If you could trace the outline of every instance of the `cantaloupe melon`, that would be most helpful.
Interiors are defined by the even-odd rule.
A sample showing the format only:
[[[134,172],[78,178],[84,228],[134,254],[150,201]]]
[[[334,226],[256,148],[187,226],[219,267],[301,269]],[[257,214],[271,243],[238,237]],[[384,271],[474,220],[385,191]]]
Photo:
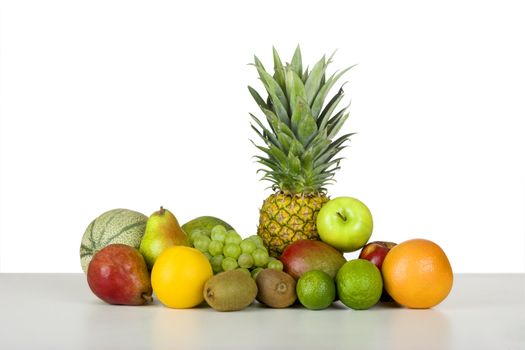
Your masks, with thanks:
[[[126,209],[113,209],[102,214],[91,222],[87,228],[82,238],[80,249],[80,258],[83,271],[86,272],[89,264],[94,254],[106,246],[113,243],[119,243],[128,245],[138,249],[142,238],[144,234],[147,220],[147,216],[138,212]]]

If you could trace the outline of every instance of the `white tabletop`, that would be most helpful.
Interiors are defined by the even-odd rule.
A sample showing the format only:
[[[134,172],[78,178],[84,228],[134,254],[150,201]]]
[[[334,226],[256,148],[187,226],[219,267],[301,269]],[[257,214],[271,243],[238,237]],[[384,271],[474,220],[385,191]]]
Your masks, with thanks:
[[[371,349],[525,349],[525,274],[456,274],[452,292],[444,302],[432,310],[411,310],[392,305],[378,305],[368,311],[353,311],[336,302],[331,308],[320,311],[311,311],[298,306],[286,309],[269,309],[257,303],[242,311],[227,313],[217,312],[207,307],[183,310],[167,309],[157,301],[147,306],[114,306],[103,303],[91,293],[83,274],[0,274],[0,349],[175,349],[179,350],[202,349]]]

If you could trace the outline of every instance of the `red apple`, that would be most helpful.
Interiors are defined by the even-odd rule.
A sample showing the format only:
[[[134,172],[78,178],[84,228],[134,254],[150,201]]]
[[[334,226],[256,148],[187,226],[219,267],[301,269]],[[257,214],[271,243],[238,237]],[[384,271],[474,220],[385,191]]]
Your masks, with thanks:
[[[360,259],[365,259],[371,262],[381,271],[383,262],[390,249],[394,247],[397,243],[380,241],[374,241],[376,242],[371,242],[365,245],[362,249],[359,256]],[[381,301],[391,301],[393,300],[383,288],[383,292],[381,297]]]
[[[284,266],[284,271],[289,274],[297,280],[304,273],[311,270],[320,270],[325,272],[334,278],[338,270],[346,261],[342,253],[333,247],[321,241],[307,240],[298,240],[286,247],[281,256],[280,259]]]
[[[378,267],[379,270],[381,270],[384,259],[390,249],[396,245],[396,243],[390,242],[378,241],[374,241],[376,242],[371,242],[365,245],[362,249],[360,253],[359,258],[368,260]]]
[[[95,254],[92,259],[88,267],[87,276],[88,284],[94,294],[101,299],[109,304],[130,305],[141,305],[152,300],[152,288],[149,274],[145,260],[141,254],[137,249],[127,245],[121,244],[110,244]]]

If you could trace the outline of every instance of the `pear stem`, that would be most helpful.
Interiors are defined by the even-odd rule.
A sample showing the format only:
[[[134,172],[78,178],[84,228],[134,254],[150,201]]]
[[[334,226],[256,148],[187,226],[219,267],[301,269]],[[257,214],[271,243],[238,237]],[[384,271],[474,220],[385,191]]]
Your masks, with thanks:
[[[160,206],[159,214],[162,215],[164,214],[165,210],[163,207],[164,206]]]

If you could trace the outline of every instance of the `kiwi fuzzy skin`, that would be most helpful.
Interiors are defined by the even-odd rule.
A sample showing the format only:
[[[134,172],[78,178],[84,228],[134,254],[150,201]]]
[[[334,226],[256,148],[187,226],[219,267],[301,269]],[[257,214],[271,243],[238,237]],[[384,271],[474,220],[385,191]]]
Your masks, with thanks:
[[[297,298],[296,291],[296,282],[294,278],[285,272],[272,269],[265,269],[259,273],[256,280],[258,292],[256,299],[261,303],[272,308],[285,308],[293,305]]]

